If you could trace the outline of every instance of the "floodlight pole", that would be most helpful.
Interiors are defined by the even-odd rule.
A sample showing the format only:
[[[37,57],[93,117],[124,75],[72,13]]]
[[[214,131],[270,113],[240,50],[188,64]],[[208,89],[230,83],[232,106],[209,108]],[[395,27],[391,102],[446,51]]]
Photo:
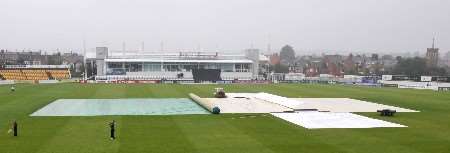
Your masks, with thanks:
[[[84,76],[84,80],[87,80],[87,71],[86,58],[87,54],[86,56],[86,47],[85,36],[83,39],[83,49],[84,53],[83,58],[84,75],[82,76]]]

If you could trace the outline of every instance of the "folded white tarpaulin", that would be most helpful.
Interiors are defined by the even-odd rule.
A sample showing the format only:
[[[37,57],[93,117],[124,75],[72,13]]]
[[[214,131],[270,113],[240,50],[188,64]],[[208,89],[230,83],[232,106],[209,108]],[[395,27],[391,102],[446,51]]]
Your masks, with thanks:
[[[255,98],[269,102],[275,103],[289,108],[294,109],[297,107],[302,104],[302,102],[294,99],[290,99],[285,97],[280,96],[267,93],[258,93],[253,95],[254,97]]]
[[[408,127],[406,126],[381,120],[371,118],[355,114],[349,113],[338,113],[328,112],[306,111],[299,111],[301,112],[285,113],[270,113],[277,117],[287,121],[301,126],[309,129],[330,128],[367,128],[388,127]]]
[[[381,110],[385,109],[396,110],[396,112],[417,112],[419,111],[404,108],[387,105],[376,103],[359,100],[347,98],[294,98],[294,99],[302,102],[304,104],[300,105],[297,105],[299,106],[294,109],[316,109],[320,111],[339,112],[377,112],[377,110]]]

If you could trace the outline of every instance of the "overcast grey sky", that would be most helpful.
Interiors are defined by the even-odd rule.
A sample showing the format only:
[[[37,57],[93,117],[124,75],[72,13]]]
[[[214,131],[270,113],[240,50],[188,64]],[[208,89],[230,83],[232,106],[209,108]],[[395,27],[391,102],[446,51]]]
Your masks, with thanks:
[[[291,44],[298,52],[316,50],[332,50],[378,52],[386,52],[425,51],[425,47],[430,47],[432,36],[437,35],[437,46],[443,51],[450,51],[450,0],[0,0],[0,48],[15,49],[52,49],[59,48],[64,51],[70,48],[77,50],[82,48],[82,41],[85,36],[88,48],[99,46],[107,46],[113,49],[121,49],[124,40],[128,49],[138,49],[144,40],[146,50],[159,50],[161,41],[163,41],[165,50],[194,49],[199,46],[205,50],[215,50],[217,47],[222,50],[242,50],[251,46],[265,50],[270,39],[272,49],[277,51],[285,44]]]

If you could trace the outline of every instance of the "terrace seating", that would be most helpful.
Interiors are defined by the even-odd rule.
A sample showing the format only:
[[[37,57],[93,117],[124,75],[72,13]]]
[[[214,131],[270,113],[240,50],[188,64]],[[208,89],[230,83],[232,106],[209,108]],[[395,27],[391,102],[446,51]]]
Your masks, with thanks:
[[[9,80],[26,80],[26,76],[24,76],[22,72],[19,70],[0,70],[0,75],[2,75],[4,79]]]
[[[66,79],[70,78],[70,74],[69,71],[65,70],[48,70],[47,72],[50,76],[52,78],[57,80]]]
[[[26,80],[48,80],[48,76],[46,72],[44,71],[46,70],[22,70],[22,73],[26,76]]]
[[[3,69],[1,70],[0,71],[0,76],[1,76],[6,80],[44,80],[55,79],[59,80],[64,79],[69,79],[70,77],[70,72],[67,70],[63,70],[43,69]]]

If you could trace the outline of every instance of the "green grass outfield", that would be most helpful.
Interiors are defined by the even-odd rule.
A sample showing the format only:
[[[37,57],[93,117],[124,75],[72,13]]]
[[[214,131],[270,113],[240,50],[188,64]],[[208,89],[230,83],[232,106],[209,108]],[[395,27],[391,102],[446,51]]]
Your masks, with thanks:
[[[34,85],[30,84],[17,85],[17,91],[12,94],[9,90],[10,86],[0,85],[0,153],[117,153],[137,153],[146,152],[187,153],[191,152],[202,153],[270,153],[274,152],[295,153],[342,153],[346,152],[363,153],[450,153],[450,92],[437,92],[425,90],[417,90],[386,88],[357,87],[336,85],[279,84],[263,85],[161,85],[141,84],[137,85],[89,84],[76,84],[68,83],[64,84]],[[248,117],[244,114],[149,116],[114,116],[92,117],[32,117],[28,115],[58,98],[172,98],[187,97],[188,93],[193,92],[201,96],[210,96],[217,86],[224,87],[227,92],[258,92],[263,91],[288,97],[347,97],[419,110],[421,113],[399,113],[394,117],[380,117],[375,113],[364,113],[364,115],[410,126],[406,128],[344,129],[323,129],[309,130],[265,114],[260,114],[255,117]],[[108,139],[108,130],[107,122],[114,119],[118,122],[118,138],[115,142]],[[20,127],[19,137],[14,138],[6,132],[12,119],[17,119]]]

